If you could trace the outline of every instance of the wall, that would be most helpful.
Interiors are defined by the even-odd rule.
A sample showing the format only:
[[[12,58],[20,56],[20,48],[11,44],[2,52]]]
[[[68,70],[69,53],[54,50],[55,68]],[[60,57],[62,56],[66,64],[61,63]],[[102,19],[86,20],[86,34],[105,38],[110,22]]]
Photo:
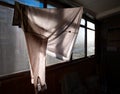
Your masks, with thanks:
[[[96,65],[95,60],[94,58],[90,58],[88,59],[78,60],[66,63],[54,65],[49,67],[47,67],[46,72],[46,76],[47,90],[44,92],[40,92],[40,94],[99,94],[98,91],[99,90],[98,85],[98,77],[96,69],[97,68]],[[34,90],[33,85],[30,84],[30,73],[28,72],[22,72],[24,73],[20,73],[0,78],[0,94],[34,94]],[[71,86],[70,90],[67,91],[65,90],[69,88],[66,88],[63,86],[67,86],[67,87]],[[74,93],[68,93],[70,91]],[[70,80],[69,81],[69,82],[66,81]],[[67,93],[65,93],[66,91]]]
[[[119,94],[120,92],[120,80],[119,82],[120,76],[119,78],[120,72],[119,73],[120,69],[120,39],[120,13],[115,15],[114,15],[100,20],[97,25],[97,37],[98,35],[97,39],[98,43],[97,44],[97,54],[98,58],[97,59],[101,67],[100,66],[101,76],[101,81],[104,88],[106,88],[106,93],[104,94]]]
[[[30,79],[30,73],[28,72],[20,72],[22,73],[13,74],[8,76],[0,77],[0,94],[34,94],[34,88],[32,84],[31,86]]]

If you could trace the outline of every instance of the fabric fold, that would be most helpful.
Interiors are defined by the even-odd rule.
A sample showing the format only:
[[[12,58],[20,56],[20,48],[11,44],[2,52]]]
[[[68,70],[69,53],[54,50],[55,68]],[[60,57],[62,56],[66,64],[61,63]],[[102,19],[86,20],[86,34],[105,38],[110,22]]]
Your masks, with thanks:
[[[79,30],[80,22],[82,15],[83,9],[82,7],[72,8],[66,8],[56,9],[58,8],[52,9],[43,9],[27,6],[17,3],[16,2],[15,6],[13,22],[13,25],[17,25],[23,29],[25,35],[28,51],[30,67],[31,75],[31,81],[34,85],[37,90],[42,90],[46,88],[45,75],[46,54],[46,53],[62,60],[69,60],[70,58],[73,47],[74,44]]]

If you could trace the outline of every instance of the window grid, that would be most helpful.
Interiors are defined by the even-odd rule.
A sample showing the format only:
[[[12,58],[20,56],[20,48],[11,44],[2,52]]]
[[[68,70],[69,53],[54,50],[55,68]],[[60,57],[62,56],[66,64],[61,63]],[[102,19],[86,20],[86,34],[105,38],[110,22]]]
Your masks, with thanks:
[[[84,27],[85,29],[85,57],[88,57],[89,56],[87,51],[88,49],[88,40],[87,42],[88,31],[90,30],[95,32],[95,29],[93,29],[89,27],[88,28],[88,23],[86,22],[90,21],[88,22],[92,22],[87,19],[87,18],[83,18],[85,19],[85,26],[81,25],[80,26],[80,27]],[[94,22],[93,24],[95,25]],[[95,40],[94,39],[94,41],[95,41]],[[94,54],[93,53],[93,55],[94,55]]]
[[[84,56],[85,57],[89,56],[87,54],[87,30],[91,30],[95,32],[95,29],[88,27],[87,26],[87,21],[92,22],[88,20],[86,16],[85,18],[84,15],[82,20],[86,21],[82,24],[80,24],[80,28],[81,27],[85,29],[85,32],[84,37],[85,35],[84,44],[84,48],[85,46],[84,53],[85,53]],[[46,0],[44,0],[43,4],[43,8],[49,8],[47,6],[49,3],[48,4]],[[12,5],[5,3],[3,3],[1,4],[9,7],[10,6],[11,8],[11,5],[13,9],[14,5]],[[75,60],[73,58],[73,54],[72,52],[71,59],[69,60]],[[77,59],[83,58],[84,57],[81,57]],[[50,5],[52,6],[51,3]],[[95,25],[94,22],[93,24]],[[54,6],[53,5],[53,7],[54,7]],[[57,61],[57,63],[58,63],[58,62]],[[60,63],[60,62],[59,61],[59,63]]]
[[[88,39],[90,36],[88,35],[90,35],[89,31],[91,31],[95,32],[95,24],[91,21],[90,21],[85,17],[81,19],[80,28],[84,28],[85,32],[84,30],[85,34],[85,38],[84,43],[85,50],[84,48],[85,52],[84,50],[85,54],[84,58],[85,57],[88,57],[95,54],[95,52],[94,52],[91,54],[88,53],[88,49],[91,49],[87,47],[90,45],[88,45],[89,43]],[[89,25],[88,22],[93,24],[94,25],[94,29],[92,26],[92,28],[89,26],[87,25]],[[95,40],[94,40],[93,44],[94,44],[94,49],[95,47],[95,45],[94,42],[95,44]],[[94,37],[90,37],[93,39],[96,39],[94,38],[95,36],[95,35],[94,33]],[[72,55],[73,57],[73,52]],[[79,57],[82,58],[84,57]],[[72,59],[73,59],[73,58],[72,57]]]

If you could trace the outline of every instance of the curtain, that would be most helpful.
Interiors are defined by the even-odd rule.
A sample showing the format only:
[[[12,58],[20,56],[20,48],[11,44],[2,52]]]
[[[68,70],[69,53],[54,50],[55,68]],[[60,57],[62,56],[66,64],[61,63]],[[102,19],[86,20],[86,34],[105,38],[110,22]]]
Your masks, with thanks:
[[[17,3],[16,2],[15,6],[13,22],[13,25],[17,25],[22,28],[25,34],[26,41],[28,50],[30,66],[31,76],[31,80],[35,87],[36,88],[40,90],[44,90],[46,88],[45,77],[45,67],[46,57],[46,53],[62,60],[69,60],[70,58],[71,52],[77,35],[83,10],[83,8],[82,7],[72,8],[64,8],[56,9],[58,8],[50,9],[43,9],[32,7],[27,6]]]

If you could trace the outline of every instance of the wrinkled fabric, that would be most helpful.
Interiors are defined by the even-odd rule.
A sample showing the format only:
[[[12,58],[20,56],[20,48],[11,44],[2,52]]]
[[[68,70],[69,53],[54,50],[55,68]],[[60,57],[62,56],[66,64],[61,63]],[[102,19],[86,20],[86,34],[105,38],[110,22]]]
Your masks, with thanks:
[[[58,58],[62,60],[69,60],[70,58],[72,49],[79,30],[80,22],[83,10],[82,7],[74,8],[66,8],[56,9],[58,8],[52,9],[43,9],[32,7],[27,6],[17,3],[16,3],[14,12],[13,25],[17,25],[22,28],[25,34],[27,46],[28,48],[29,60],[30,64],[31,78],[32,83],[34,83],[35,87],[36,88],[40,89],[44,89],[46,88],[45,77],[45,68],[46,56],[46,52],[50,55]]]

